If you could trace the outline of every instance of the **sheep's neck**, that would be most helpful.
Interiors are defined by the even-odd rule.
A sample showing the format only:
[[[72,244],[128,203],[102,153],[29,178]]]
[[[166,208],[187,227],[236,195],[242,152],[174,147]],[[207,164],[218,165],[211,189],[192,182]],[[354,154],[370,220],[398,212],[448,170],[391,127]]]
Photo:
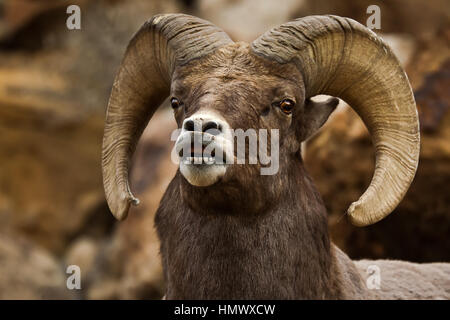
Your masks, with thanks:
[[[245,298],[266,299],[281,298],[294,299],[339,298],[342,290],[335,284],[339,282],[337,275],[341,273],[336,268],[328,234],[326,211],[319,196],[306,172],[301,167],[298,172],[292,174],[285,185],[288,190],[297,190],[288,192],[282,201],[263,214],[250,216],[243,214],[228,215],[211,213],[207,214],[199,213],[180,202],[170,212],[162,205],[157,215],[156,222],[162,244],[161,249],[165,274],[168,287],[167,298],[176,298],[236,299]],[[180,199],[179,186],[176,180],[182,178],[178,175],[172,183],[166,195],[172,199]]]

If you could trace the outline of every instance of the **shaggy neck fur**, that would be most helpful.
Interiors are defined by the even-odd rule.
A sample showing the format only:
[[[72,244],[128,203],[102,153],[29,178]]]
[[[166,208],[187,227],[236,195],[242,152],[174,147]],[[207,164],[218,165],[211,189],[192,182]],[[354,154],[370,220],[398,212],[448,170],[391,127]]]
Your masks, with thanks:
[[[226,201],[221,204],[226,206],[216,210],[209,201],[214,198],[219,190],[204,189],[202,193],[189,187],[179,172],[171,183],[162,201],[156,217],[156,225],[161,241],[161,251],[166,282],[168,299],[325,299],[344,298],[342,285],[347,282],[342,278],[349,272],[336,263],[336,251],[329,241],[326,212],[321,199],[299,160],[297,166],[289,166],[290,171],[282,175],[287,181],[279,186],[285,188],[278,193],[282,197],[268,209],[248,214],[244,211],[227,211]],[[222,193],[222,197],[236,197],[231,188],[228,193]],[[354,268],[352,262],[347,258],[350,268]],[[356,282],[360,281],[355,272],[353,272]],[[267,197],[276,196],[267,191]],[[203,208],[199,197],[203,197]]]

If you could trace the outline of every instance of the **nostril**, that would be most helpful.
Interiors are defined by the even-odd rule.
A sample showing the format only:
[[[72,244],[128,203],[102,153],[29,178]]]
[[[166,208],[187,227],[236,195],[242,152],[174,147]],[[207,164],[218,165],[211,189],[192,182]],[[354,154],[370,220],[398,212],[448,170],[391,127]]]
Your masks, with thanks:
[[[192,120],[189,120],[185,121],[184,125],[184,129],[187,131],[194,131],[194,121]]]
[[[213,121],[207,121],[203,126],[203,132],[205,132],[210,131],[207,133],[216,134],[220,133],[220,126],[217,122]]]

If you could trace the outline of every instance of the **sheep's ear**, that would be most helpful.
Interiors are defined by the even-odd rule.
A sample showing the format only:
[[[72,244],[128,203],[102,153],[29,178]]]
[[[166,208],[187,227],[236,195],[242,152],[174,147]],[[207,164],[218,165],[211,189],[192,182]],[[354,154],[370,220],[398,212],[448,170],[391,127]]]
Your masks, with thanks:
[[[302,124],[301,141],[304,141],[313,135],[327,120],[330,115],[336,108],[339,103],[339,98],[331,97],[325,101],[317,102],[310,99],[306,99],[304,109],[304,113],[302,119]]]

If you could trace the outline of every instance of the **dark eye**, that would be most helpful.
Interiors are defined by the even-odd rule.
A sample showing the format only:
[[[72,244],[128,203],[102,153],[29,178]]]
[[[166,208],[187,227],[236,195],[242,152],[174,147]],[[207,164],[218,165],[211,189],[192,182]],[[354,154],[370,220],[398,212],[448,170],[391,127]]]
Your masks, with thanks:
[[[293,109],[295,105],[295,102],[289,99],[283,99],[279,104],[280,109],[286,114],[291,114]]]
[[[180,108],[181,102],[176,98],[172,98],[171,101],[171,105],[173,109],[177,109],[179,106]]]

